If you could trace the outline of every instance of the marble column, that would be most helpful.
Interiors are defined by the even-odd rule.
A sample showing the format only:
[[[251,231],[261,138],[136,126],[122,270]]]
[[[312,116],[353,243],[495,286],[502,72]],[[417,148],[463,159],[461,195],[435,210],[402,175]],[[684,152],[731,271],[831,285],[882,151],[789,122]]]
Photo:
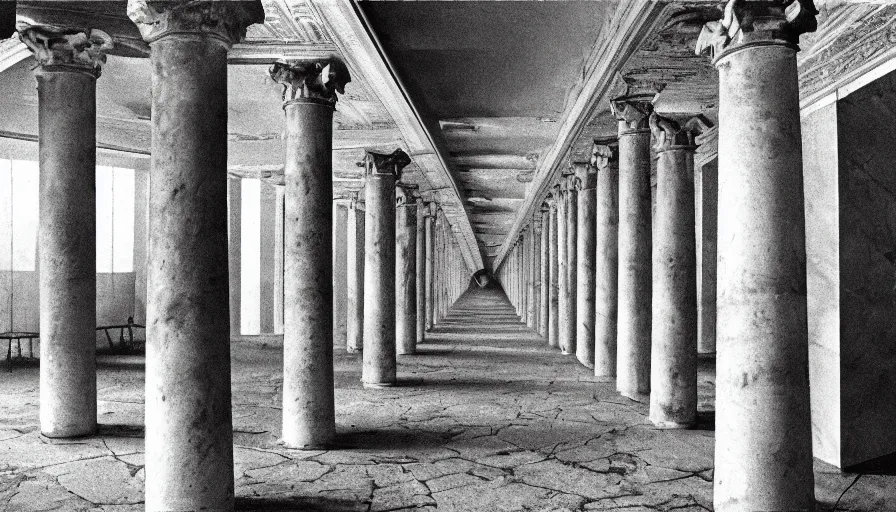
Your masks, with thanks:
[[[113,47],[111,36],[101,31],[43,25],[19,26],[19,39],[31,50],[38,65],[33,69],[37,82],[39,149],[39,240],[40,378],[40,426],[42,435],[53,438],[77,437],[94,433],[97,428],[97,399],[95,342],[96,292],[96,82],[100,75],[106,52]]]
[[[396,384],[396,311],[395,288],[396,256],[396,182],[400,177],[402,169],[410,163],[410,159],[402,150],[398,149],[391,154],[368,151],[365,160],[365,200],[366,208],[365,231],[364,339],[362,381],[365,388],[391,387]]]
[[[675,121],[661,116],[654,112],[649,118],[657,159],[657,181],[655,227],[652,251],[652,275],[654,279],[652,300],[650,421],[659,428],[687,428],[696,424],[697,408],[697,325],[695,221],[693,168],[695,144],[694,139],[695,132],[690,126],[682,127]]]
[[[152,79],[152,125],[151,215],[146,351],[145,506],[146,510],[232,510],[234,503],[233,446],[231,406],[227,188],[227,55],[230,47],[244,36],[247,26],[265,21],[262,3],[195,2],[160,5],[131,0],[127,12],[149,44]]]
[[[539,310],[537,300],[540,295],[540,244],[542,223],[540,211],[539,213],[534,214],[530,229],[531,235],[527,249],[527,253],[529,257],[529,263],[527,269],[527,307],[528,327],[537,331],[538,327]]]
[[[710,128],[695,139],[699,145],[695,155],[695,181],[696,231],[698,314],[698,353],[714,356],[716,351],[716,305],[717,283],[716,277],[717,261],[718,187],[718,167],[717,144],[718,126]]]
[[[576,314],[576,354],[579,361],[588,368],[594,368],[595,354],[595,246],[596,234],[595,230],[596,200],[595,192],[596,182],[596,170],[588,163],[574,163],[578,210],[577,215],[577,271]]]
[[[538,332],[543,338],[548,338],[550,302],[550,209],[547,203],[543,203],[540,210],[541,234],[539,241],[539,261],[538,270],[539,288],[538,293],[539,297],[538,304]]]
[[[335,59],[321,60],[279,61],[270,68],[271,78],[282,86],[285,117],[285,257],[283,427],[282,440],[287,446],[302,449],[315,449],[329,445],[335,437],[335,421],[333,360],[332,169],[332,120],[338,93],[342,93],[350,77],[343,63]]]
[[[575,175],[566,176],[565,214],[566,218],[565,224],[566,228],[565,240],[566,246],[566,282],[565,299],[562,298],[560,317],[560,331],[561,349],[563,354],[576,354],[577,296],[578,266],[577,239],[578,195],[575,189]]]
[[[560,206],[562,202],[560,198],[559,187],[555,187],[551,197],[547,200],[550,210],[549,257],[549,301],[548,338],[549,346],[559,348],[559,278],[560,274],[559,255],[560,242],[559,229]]]
[[[230,177],[227,181],[228,205],[228,245],[229,289],[230,331],[230,337],[241,335],[241,259],[242,193],[242,177]]]
[[[434,225],[436,209],[436,203],[429,201],[425,220],[425,271],[424,275],[425,281],[425,294],[424,298],[425,314],[425,330],[428,331],[432,329],[434,325],[434,282],[435,274],[434,270],[435,258],[435,234]]]
[[[617,354],[617,316],[618,242],[618,145],[615,138],[596,140],[592,153],[592,166],[597,169],[595,221],[595,337],[594,374],[598,377],[612,378],[616,376]]]
[[[417,255],[416,243],[417,239],[417,211],[418,207],[411,188],[405,185],[400,184],[396,191],[396,262],[395,266],[396,306],[396,351],[398,355],[408,355],[416,353],[417,331],[417,298],[416,291],[417,271],[416,267]]]
[[[348,281],[347,270],[348,207],[346,199],[343,195],[333,202],[333,252],[332,256],[333,266],[333,318],[334,346],[347,346],[347,319],[348,315],[347,300],[347,285]]]
[[[748,510],[815,510],[809,387],[804,195],[799,94],[796,55],[799,34],[816,28],[815,11],[810,1],[794,3],[787,8],[783,2],[730,2],[723,20],[707,24],[698,41],[697,53],[710,53],[719,72],[719,118],[718,147],[720,176],[718,203],[718,268],[714,509],[720,512]]]
[[[416,252],[416,302],[416,343],[421,343],[425,341],[426,316],[425,298],[426,292],[425,270],[426,268],[426,250],[425,221],[428,208],[421,198],[416,198],[416,244],[415,248]]]
[[[617,390],[624,396],[637,400],[645,400],[650,391],[651,313],[651,239],[650,132],[647,119],[652,109],[649,96],[617,98],[610,103],[619,127],[619,192],[618,259]]]
[[[570,310],[568,288],[568,282],[569,274],[567,270],[568,262],[568,246],[567,242],[568,224],[567,208],[568,204],[567,198],[568,192],[565,178],[563,178],[557,199],[557,225],[558,299],[558,334],[557,338],[558,346],[563,354],[568,354],[568,320]]]
[[[347,297],[346,338],[346,348],[349,353],[360,352],[363,348],[364,300],[364,284],[365,212],[361,205],[359,192],[351,192],[347,212],[346,235],[346,268],[347,282],[346,289]]]

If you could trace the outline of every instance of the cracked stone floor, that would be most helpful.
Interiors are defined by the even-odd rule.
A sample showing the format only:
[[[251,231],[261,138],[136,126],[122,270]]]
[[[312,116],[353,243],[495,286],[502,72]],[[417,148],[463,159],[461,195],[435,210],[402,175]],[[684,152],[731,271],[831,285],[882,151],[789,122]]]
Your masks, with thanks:
[[[285,449],[277,444],[280,427],[281,350],[279,337],[244,337],[232,344],[235,477],[238,510],[323,511],[453,510],[466,511],[557,510],[695,511],[712,509],[713,419],[713,360],[700,361],[701,425],[697,430],[659,431],[647,422],[647,406],[618,396],[612,382],[600,382],[570,356],[563,356],[521,324],[501,291],[477,290],[464,296],[415,356],[399,357],[400,386],[389,390],[364,390],[360,384],[360,356],[337,348],[335,362],[339,446],[331,450],[304,452]],[[98,382],[100,434],[89,438],[61,441],[41,437],[38,426],[38,367],[0,364],[0,511],[143,511],[143,358],[105,355],[99,358]],[[841,474],[835,467],[816,462],[816,492],[820,510],[896,511],[896,470],[880,470],[872,474]]]

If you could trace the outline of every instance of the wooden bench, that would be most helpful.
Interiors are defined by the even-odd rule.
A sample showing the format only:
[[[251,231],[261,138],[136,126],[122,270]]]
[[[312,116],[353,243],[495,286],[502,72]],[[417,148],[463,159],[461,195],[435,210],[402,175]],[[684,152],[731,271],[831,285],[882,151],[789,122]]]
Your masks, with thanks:
[[[114,350],[116,347],[110,334],[110,330],[119,329],[119,342],[118,347],[119,349],[128,348],[134,348],[134,334],[133,329],[138,328],[145,329],[144,325],[134,323],[133,317],[128,317],[127,323],[120,325],[111,325],[99,326],[95,329],[98,331],[103,330],[108,341],[110,349]],[[125,331],[127,331],[127,338],[125,335]]]
[[[21,343],[22,339],[28,339],[29,354],[29,358],[33,359],[33,339],[39,339],[39,333],[35,332],[13,331],[0,333],[0,340],[4,339],[8,341],[7,362],[12,360],[12,344],[14,340],[17,342],[18,350],[17,358],[22,359],[23,357]]]

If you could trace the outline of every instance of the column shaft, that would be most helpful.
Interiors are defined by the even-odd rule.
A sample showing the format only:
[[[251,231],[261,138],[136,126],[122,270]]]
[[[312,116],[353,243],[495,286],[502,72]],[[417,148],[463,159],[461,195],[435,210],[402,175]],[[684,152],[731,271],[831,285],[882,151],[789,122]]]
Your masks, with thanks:
[[[96,367],[96,192],[96,75],[86,71],[63,67],[39,66],[35,73],[38,85],[38,113],[40,157],[39,196],[39,218],[40,348],[40,421],[42,434],[48,437],[71,437],[93,434],[97,427]]]
[[[217,38],[170,35],[151,43],[152,105],[151,237],[146,356],[146,506],[147,510],[232,510],[234,493],[231,407],[229,293],[227,219],[227,112],[227,44]]]
[[[425,304],[426,290],[425,272],[426,266],[426,248],[425,225],[426,221],[425,213],[426,205],[418,199],[416,205],[416,209],[415,213],[416,217],[416,270],[415,274],[416,290],[416,343],[422,343],[425,339],[426,317],[426,308]]]
[[[284,329],[285,311],[284,307],[285,291],[284,281],[285,273],[284,261],[285,255],[285,187],[277,185],[275,198],[276,206],[274,213],[275,217],[274,230],[274,284],[273,288],[274,322],[274,334],[284,334]]]
[[[612,153],[605,156],[607,162],[599,168],[597,175],[595,225],[596,234],[595,251],[595,377],[615,377],[617,360],[617,282],[619,269],[618,258],[618,225],[619,221],[618,192],[618,162]],[[613,151],[612,147],[604,146],[608,152]]]
[[[395,275],[396,293],[396,346],[397,354],[412,354],[416,353],[417,331],[416,263],[417,257],[416,243],[417,237],[417,204],[409,196],[405,202],[396,208],[396,271]]]
[[[577,240],[577,232],[578,202],[577,192],[570,186],[566,196],[566,235],[565,239],[567,247],[566,252],[566,263],[567,283],[565,305],[565,315],[561,310],[561,349],[565,340],[566,345],[563,354],[576,354],[577,309],[577,271],[578,267]]]
[[[798,81],[794,45],[777,44],[748,47],[728,54],[718,62],[720,85],[719,168],[724,170],[724,178],[719,180],[716,448],[714,503],[719,512],[742,510],[811,510],[815,508],[809,394],[804,197]]]
[[[434,255],[435,249],[434,217],[432,209],[432,203],[428,203],[430,210],[425,218],[425,294],[424,298],[425,304],[425,327],[427,331],[431,330],[434,325],[434,288],[435,268],[434,270],[435,259]]]
[[[558,219],[560,211],[558,206],[560,202],[559,199],[555,199],[555,204],[551,206],[550,210],[549,239],[548,243],[549,247],[549,303],[548,326],[548,338],[549,346],[554,347],[559,347],[559,278],[560,274],[559,255],[560,240]]]
[[[652,271],[653,278],[652,321],[650,420],[660,428],[687,428],[696,423],[697,403],[697,324],[695,222],[693,168],[693,147],[673,147],[658,152],[657,179],[657,199]]]
[[[286,116],[285,202],[285,277],[283,420],[283,441],[287,446],[304,449],[318,448],[330,444],[335,436],[335,419],[333,361],[332,177],[332,105],[308,99],[293,99],[283,103]]]
[[[347,351],[351,353],[360,352],[363,348],[364,302],[364,257],[365,239],[364,212],[355,199],[348,206],[346,229],[346,247],[347,301],[346,334],[347,338],[346,345]]]
[[[618,294],[617,357],[617,389],[624,396],[635,399],[642,399],[650,390],[651,268],[651,199],[650,176],[650,131],[646,129],[627,130],[621,129],[619,140],[619,159]]]
[[[149,160],[142,159],[135,162],[135,171],[134,250],[133,254],[135,279],[135,293],[133,319],[136,324],[146,325],[147,271],[147,254],[149,242]]]
[[[587,367],[593,368],[595,359],[595,252],[596,234],[595,230],[596,200],[595,194],[596,176],[590,168],[579,174],[581,188],[578,192],[577,237],[577,264],[576,323],[576,354],[579,361]]]

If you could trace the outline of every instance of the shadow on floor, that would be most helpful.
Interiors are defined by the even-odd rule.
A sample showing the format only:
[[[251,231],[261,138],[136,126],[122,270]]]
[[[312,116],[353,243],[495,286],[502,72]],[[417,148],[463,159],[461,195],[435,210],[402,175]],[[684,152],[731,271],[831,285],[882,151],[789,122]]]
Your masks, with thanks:
[[[896,476],[896,453],[892,453],[854,466],[843,468],[843,473],[856,473],[874,475]]]
[[[143,438],[145,435],[145,429],[143,425],[121,424],[99,424],[97,436],[107,437]]]
[[[357,500],[328,497],[237,497],[235,501],[235,510],[242,512],[271,512],[275,511],[282,512],[337,512],[343,510],[357,510],[358,504]]]
[[[449,437],[440,436],[430,432],[425,432],[418,430],[392,429],[384,428],[380,429],[342,433],[338,434],[334,448],[360,450],[364,452],[402,450],[403,453],[410,453],[416,450],[425,450],[440,447],[448,441]],[[409,458],[408,462],[415,462]]]

